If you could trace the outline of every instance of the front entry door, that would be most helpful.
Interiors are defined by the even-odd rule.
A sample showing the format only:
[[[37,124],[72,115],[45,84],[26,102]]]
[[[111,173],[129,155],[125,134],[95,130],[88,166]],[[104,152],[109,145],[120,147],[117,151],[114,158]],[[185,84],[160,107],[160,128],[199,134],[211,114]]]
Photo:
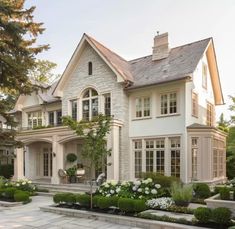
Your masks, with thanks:
[[[51,148],[43,148],[43,176],[46,177],[51,177],[52,175],[52,152]]]

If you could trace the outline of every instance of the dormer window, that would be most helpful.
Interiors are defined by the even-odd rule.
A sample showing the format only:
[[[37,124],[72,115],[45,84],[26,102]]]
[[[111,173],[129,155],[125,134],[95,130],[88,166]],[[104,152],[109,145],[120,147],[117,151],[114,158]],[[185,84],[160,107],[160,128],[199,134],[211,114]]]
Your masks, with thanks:
[[[88,75],[92,75],[93,68],[92,67],[92,62],[88,62]]]

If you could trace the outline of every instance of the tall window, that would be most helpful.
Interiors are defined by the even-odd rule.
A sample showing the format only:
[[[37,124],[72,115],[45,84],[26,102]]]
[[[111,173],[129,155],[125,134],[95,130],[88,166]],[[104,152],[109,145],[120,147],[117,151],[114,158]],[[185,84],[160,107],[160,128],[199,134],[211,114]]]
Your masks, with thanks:
[[[40,111],[36,111],[38,112],[32,112],[28,113],[28,127],[32,128],[40,126],[42,126],[42,112]]]
[[[142,140],[136,140],[133,142],[134,146],[134,154],[135,160],[134,158],[135,162],[135,176],[136,178],[140,178],[142,170]]]
[[[198,95],[197,94],[193,92],[192,95],[192,115],[196,117],[198,117]]]
[[[156,142],[156,172],[164,175],[164,166],[165,150],[165,140],[163,139],[157,139]]]
[[[63,111],[60,110],[56,111],[57,120],[55,121],[57,121],[57,125],[61,125],[62,123],[62,112]]]
[[[211,103],[207,103],[207,125],[209,126],[213,126],[213,121],[214,111],[214,107]]]
[[[170,139],[170,146],[171,148],[170,147],[171,157],[171,175],[173,176],[180,177],[180,138],[174,138]]]
[[[208,79],[207,74],[207,66],[204,62],[202,65],[202,87],[206,89],[207,89],[207,77]]]
[[[146,148],[146,172],[153,172],[154,164],[153,166],[154,160],[154,141],[152,140],[146,140],[145,142],[146,146],[145,144]]]
[[[92,75],[93,73],[93,69],[92,62],[88,62],[88,75]]]
[[[161,115],[174,114],[178,112],[177,105],[177,93],[175,92],[171,92],[173,93],[162,94],[160,98],[161,100]]]
[[[70,101],[71,105],[71,115],[72,119],[77,120],[77,100],[72,100]]]
[[[49,125],[52,125],[53,127],[54,123],[54,111],[52,111],[48,113],[48,117]]]
[[[82,109],[83,119],[86,120],[91,120],[93,117],[98,116],[98,92],[93,89],[87,89],[84,94],[83,96],[82,103]]]
[[[192,140],[191,145],[192,143],[192,180],[196,180],[197,178],[197,172],[198,156],[198,138],[193,137]]]
[[[226,162],[225,149],[225,143],[223,141],[216,139],[214,139],[213,144],[213,176],[214,178],[219,177],[221,177],[225,175],[225,166]]]
[[[111,114],[111,97],[110,93],[108,93],[104,95],[104,113],[106,116],[110,116]]]
[[[136,118],[145,117],[149,117],[150,115],[150,108],[151,106],[150,97],[139,97],[141,98],[136,98],[135,101],[135,116]]]

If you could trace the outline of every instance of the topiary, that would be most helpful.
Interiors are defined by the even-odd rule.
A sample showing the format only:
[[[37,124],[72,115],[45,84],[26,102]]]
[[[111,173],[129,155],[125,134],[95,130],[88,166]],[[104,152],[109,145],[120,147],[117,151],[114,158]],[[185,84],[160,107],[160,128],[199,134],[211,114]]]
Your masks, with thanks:
[[[86,194],[80,194],[76,195],[76,201],[82,206],[89,207],[90,205],[90,196]]]
[[[211,195],[210,189],[208,185],[205,183],[197,183],[193,185],[193,189],[195,193],[195,197],[200,199],[204,199],[210,197]]]
[[[54,203],[59,204],[63,202],[67,202],[65,201],[66,199],[66,194],[68,193],[58,193],[54,195],[53,198]]]
[[[14,195],[17,190],[16,188],[10,187],[9,188],[5,188],[3,194],[2,192],[2,196],[3,196],[8,199],[14,199]]]
[[[73,163],[71,162],[75,162],[77,159],[77,155],[76,155],[73,153],[69,153],[66,157],[67,161]]]
[[[204,207],[198,207],[198,208],[194,210],[194,215],[197,220],[202,223],[208,223],[210,221],[212,214],[211,209]]]
[[[221,200],[229,200],[230,198],[230,189],[226,187],[224,187],[220,189],[219,192]]]
[[[133,212],[134,210],[134,200],[129,198],[120,198],[118,202],[118,206],[120,210],[127,213],[129,212]]]
[[[138,213],[139,212],[145,211],[147,208],[144,200],[134,200],[134,211]]]
[[[107,197],[100,197],[97,202],[97,206],[101,209],[106,209],[110,207],[111,206],[110,203],[110,199]]]
[[[25,191],[21,191],[19,190],[15,192],[14,196],[14,200],[17,202],[27,202],[29,201],[29,197],[30,197],[29,193]]]
[[[231,212],[228,208],[221,207],[213,209],[212,214],[212,218],[214,222],[221,225],[226,224],[228,224],[230,222],[231,218]]]
[[[65,194],[64,195],[64,201],[68,204],[72,204],[76,203],[76,195],[75,195],[71,193],[67,193]]]

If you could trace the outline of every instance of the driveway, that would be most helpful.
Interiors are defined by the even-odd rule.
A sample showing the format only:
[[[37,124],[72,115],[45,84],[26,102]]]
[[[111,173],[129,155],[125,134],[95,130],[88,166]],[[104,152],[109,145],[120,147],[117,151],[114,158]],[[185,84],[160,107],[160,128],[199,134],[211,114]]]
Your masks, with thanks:
[[[90,228],[105,229],[134,229],[134,227],[123,226],[97,220],[92,219],[78,218],[69,217],[52,213],[43,212],[39,210],[39,206],[47,206],[53,203],[51,197],[38,196],[34,196],[32,202],[26,205],[19,206],[10,208],[0,207],[0,229],[4,228],[5,229],[17,228],[24,229],[38,228],[43,229],[59,229],[57,228],[64,229],[86,229]]]

